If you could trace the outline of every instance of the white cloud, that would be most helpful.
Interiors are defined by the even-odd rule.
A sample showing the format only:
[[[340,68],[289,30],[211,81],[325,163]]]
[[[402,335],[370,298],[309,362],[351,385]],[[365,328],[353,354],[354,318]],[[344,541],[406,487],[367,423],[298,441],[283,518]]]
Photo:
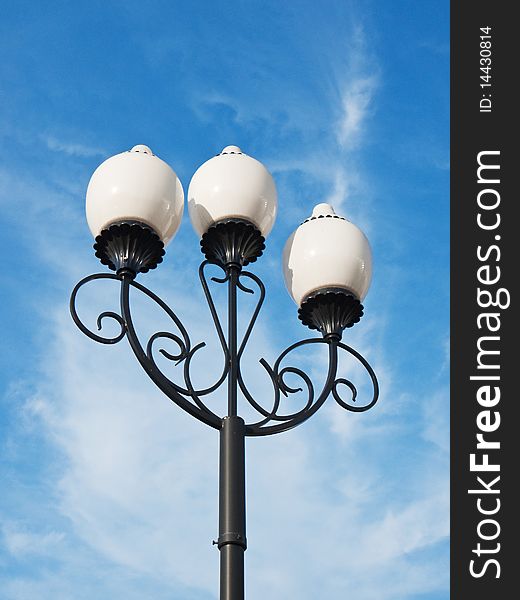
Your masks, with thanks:
[[[377,76],[363,76],[355,78],[346,85],[342,94],[342,115],[339,123],[338,134],[338,140],[342,147],[346,149],[351,150],[359,144],[364,133],[367,118],[370,114],[374,96],[378,83]]]
[[[436,445],[440,449],[445,452],[449,452],[450,441],[449,436],[449,393],[447,389],[442,389],[437,391],[423,401],[423,414],[424,426],[422,434],[424,439]]]
[[[388,511],[382,519],[375,522],[366,528],[363,543],[364,548],[362,562],[368,562],[371,567],[375,567],[379,564],[386,564],[390,561],[403,556],[409,555],[413,552],[440,541],[447,540],[449,533],[449,504],[448,491],[444,485],[437,496],[406,504],[404,508],[397,512],[392,510]]]
[[[338,75],[338,87],[340,95],[339,119],[336,125],[337,139],[343,150],[349,152],[360,145],[364,140],[369,117],[373,114],[375,97],[380,84],[380,68],[369,51],[364,30],[361,26],[356,26],[351,33],[351,43],[343,72]]]
[[[27,555],[49,555],[55,552],[57,546],[63,541],[64,537],[63,532],[52,531],[45,533],[36,533],[27,529],[28,528],[16,522],[4,522],[1,528],[3,542],[9,553],[16,557]]]
[[[69,156],[73,156],[85,158],[97,156],[106,156],[107,152],[101,148],[92,146],[77,142],[69,142],[57,139],[56,137],[48,135],[49,136],[43,136],[42,139],[48,148],[53,151],[63,153]]]
[[[274,171],[280,173],[294,171],[310,174],[317,180],[329,184],[330,192],[320,201],[330,203],[337,212],[345,214],[362,226],[368,225],[370,220],[367,216],[372,194],[370,187],[364,175],[364,168],[356,159],[354,151],[367,142],[370,120],[376,110],[377,93],[380,86],[380,67],[368,51],[363,29],[359,26],[353,30],[348,54],[343,63],[335,67],[335,103],[331,103],[325,135],[320,132],[319,150],[313,143],[305,154],[283,158],[276,156],[270,158],[269,163]]]
[[[344,203],[349,194],[351,186],[347,180],[347,175],[344,168],[337,166],[334,176],[333,188],[329,194],[323,201],[333,206],[336,212],[340,213]]]

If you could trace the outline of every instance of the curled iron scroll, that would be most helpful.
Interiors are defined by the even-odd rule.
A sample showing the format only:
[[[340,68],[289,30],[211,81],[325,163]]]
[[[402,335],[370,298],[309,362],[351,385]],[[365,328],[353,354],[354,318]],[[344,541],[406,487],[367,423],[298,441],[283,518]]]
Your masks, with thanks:
[[[141,365],[157,386],[173,401],[186,411],[205,423],[218,429],[224,415],[219,415],[212,411],[202,399],[220,388],[230,375],[230,351],[206,275],[206,269],[210,264],[220,268],[224,273],[222,277],[210,277],[214,283],[230,285],[229,271],[219,264],[206,259],[199,267],[199,277],[219,340],[223,356],[224,365],[220,376],[213,385],[197,390],[193,384],[191,371],[192,361],[197,352],[207,345],[203,342],[192,345],[186,329],[174,311],[157,295],[128,275],[96,274],[84,278],[75,287],[71,296],[70,309],[73,320],[82,332],[95,341],[105,344],[116,344],[126,336]],[[313,338],[301,340],[285,349],[271,366],[264,359],[260,360],[271,382],[273,393],[268,406],[254,398],[247,387],[242,374],[240,363],[265,298],[265,287],[261,280],[252,273],[242,270],[236,279],[236,288],[247,294],[257,294],[257,299],[237,353],[237,382],[243,396],[248,403],[258,414],[258,420],[246,425],[246,434],[253,436],[268,435],[288,430],[302,423],[314,414],[330,395],[344,409],[355,412],[362,412],[370,409],[377,402],[379,391],[377,379],[373,370],[365,359],[354,349],[335,339]],[[78,315],[76,303],[79,290],[90,282],[102,279],[116,280],[121,283],[120,312],[108,311],[101,312],[96,320],[98,332],[102,330],[104,322],[109,319],[117,323],[120,332],[110,338],[96,333],[82,322]],[[140,342],[134,326],[130,303],[130,288],[137,290],[147,296],[169,317],[173,331],[159,331],[152,334],[144,344]],[[318,394],[310,376],[297,366],[287,364],[289,355],[296,349],[314,344],[325,344],[328,348],[328,364],[325,382]],[[337,375],[338,351],[345,351],[358,360],[368,373],[372,383],[373,391],[370,402],[359,405],[357,387],[352,381]],[[161,370],[154,357],[155,350],[176,366],[182,366],[183,385],[176,383]],[[290,411],[284,410],[284,399],[295,394],[303,394],[302,406],[297,410]],[[300,381],[297,387],[288,383],[287,376],[297,377]],[[174,343],[174,351],[165,348],[163,342]],[[343,398],[345,390],[349,391],[350,399]]]
[[[330,394],[342,408],[354,412],[364,412],[373,407],[378,400],[379,390],[377,379],[373,370],[367,361],[356,351],[347,345],[337,341],[317,338],[311,338],[292,345],[283,352],[271,368],[265,360],[260,361],[271,378],[274,391],[274,397],[271,410],[267,410],[256,402],[247,389],[240,373],[239,382],[242,390],[249,403],[265,417],[257,422],[247,426],[247,434],[256,436],[268,435],[288,430],[302,423],[313,415],[324,403]],[[329,360],[327,377],[320,393],[316,395],[310,377],[302,370],[292,366],[281,366],[285,358],[294,350],[308,344],[329,344]],[[369,402],[362,405],[358,403],[358,392],[354,383],[343,377],[337,377],[338,350],[346,351],[362,364],[369,376],[372,384],[372,391]],[[299,411],[289,414],[280,413],[280,408],[283,404],[281,397],[304,391],[308,399]],[[296,388],[288,386],[284,380],[284,375],[289,373],[297,375],[304,384],[304,388]],[[341,397],[339,389],[341,385],[349,389],[351,395],[350,402]]]

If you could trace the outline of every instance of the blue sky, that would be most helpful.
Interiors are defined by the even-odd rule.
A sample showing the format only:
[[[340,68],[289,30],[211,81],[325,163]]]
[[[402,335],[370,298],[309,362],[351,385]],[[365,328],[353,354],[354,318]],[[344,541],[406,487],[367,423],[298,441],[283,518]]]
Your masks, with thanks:
[[[227,145],[236,144],[268,166],[278,186],[279,214],[265,253],[252,269],[268,284],[267,301],[248,360],[249,375],[259,391],[265,384],[258,358],[273,359],[290,343],[309,336],[296,319],[296,308],[284,288],[279,257],[285,240],[318,202],[327,201],[367,232],[374,252],[374,277],[362,321],[345,335],[345,341],[363,353],[378,372],[382,390],[380,403],[366,414],[344,413],[330,400],[311,421],[284,435],[248,440],[248,503],[247,598],[260,599],[442,600],[449,596],[448,313],[449,225],[449,4],[430,1],[216,2],[3,2],[0,32],[3,47],[0,68],[0,208],[3,273],[0,291],[3,350],[0,357],[0,598],[215,600],[218,588],[218,551],[211,544],[217,533],[217,435],[177,409],[148,381],[124,344],[106,348],[89,341],[75,328],[68,313],[69,292],[80,277],[103,269],[94,257],[84,214],[84,195],[90,175],[101,161],[138,143],[147,144],[176,170],[186,190],[195,168]],[[198,240],[186,216],[162,266],[140,280],[169,301],[189,326],[194,341],[205,340],[211,327],[197,278]],[[87,318],[113,307],[118,290],[105,285],[84,296]],[[321,356],[303,356],[318,379]],[[212,340],[203,369],[219,361]],[[143,311],[143,328],[160,318]]]

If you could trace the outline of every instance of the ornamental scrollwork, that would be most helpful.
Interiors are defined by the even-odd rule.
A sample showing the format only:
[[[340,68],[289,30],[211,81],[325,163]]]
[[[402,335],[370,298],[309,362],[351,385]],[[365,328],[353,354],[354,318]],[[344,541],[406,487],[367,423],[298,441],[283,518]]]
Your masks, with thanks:
[[[272,387],[272,397],[268,404],[255,398],[248,388],[241,369],[242,358],[265,298],[265,287],[259,277],[246,270],[229,268],[211,260],[204,260],[199,269],[199,277],[221,348],[224,366],[217,380],[212,385],[198,389],[194,386],[191,372],[193,357],[206,346],[205,342],[192,344],[187,330],[178,316],[159,296],[134,279],[134,275],[124,270],[118,274],[106,273],[89,275],[80,281],[73,290],[70,301],[70,309],[73,320],[82,332],[97,343],[116,344],[126,337],[137,359],[152,381],[174,402],[182,409],[213,428],[220,429],[225,410],[218,414],[208,407],[206,398],[221,388],[230,377],[236,377],[236,385],[243,398],[257,415],[256,419],[246,424],[246,435],[253,436],[269,435],[288,430],[302,423],[314,414],[330,396],[345,410],[359,412],[367,411],[378,401],[379,389],[375,373],[366,360],[355,350],[341,341],[340,336],[332,335],[301,340],[286,348],[271,365],[264,359],[259,360]],[[206,273],[209,265],[222,269],[222,276],[209,278],[214,284],[227,286],[234,299],[238,292],[255,295],[256,301],[242,339],[235,344],[231,344],[229,331],[225,334]],[[79,316],[76,306],[79,291],[90,282],[106,279],[118,280],[120,287],[119,312],[102,311],[96,319],[97,332],[86,326]],[[137,292],[143,294],[155,303],[167,316],[172,330],[155,332],[143,342],[138,337],[131,308],[131,295]],[[325,345],[328,349],[328,366],[324,382],[317,391],[312,379],[305,371],[290,363],[290,355],[300,348],[318,345]],[[372,385],[372,395],[367,403],[359,404],[357,386],[347,378],[337,375],[339,352],[345,352],[362,365],[368,374]],[[157,352],[182,372],[181,383],[175,381],[161,369],[157,360]],[[304,399],[300,408],[291,412],[286,407],[283,400],[295,394],[302,394]],[[109,320],[117,324],[118,332],[110,337],[102,334],[104,324]],[[299,380],[298,387],[288,383],[288,377]]]

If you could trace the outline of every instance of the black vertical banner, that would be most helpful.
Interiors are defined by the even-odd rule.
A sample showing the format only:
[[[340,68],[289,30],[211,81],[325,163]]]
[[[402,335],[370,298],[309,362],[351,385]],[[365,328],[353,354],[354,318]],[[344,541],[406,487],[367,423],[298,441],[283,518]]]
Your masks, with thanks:
[[[519,391],[520,357],[518,306],[518,288],[520,249],[520,230],[519,226],[520,192],[513,187],[520,177],[520,154],[517,140],[520,105],[517,91],[520,30],[513,14],[514,2],[453,0],[451,7],[451,458],[451,598],[455,600],[499,600],[515,597],[520,568],[516,566],[518,550],[515,533],[518,528],[520,473],[517,462],[520,457]]]

